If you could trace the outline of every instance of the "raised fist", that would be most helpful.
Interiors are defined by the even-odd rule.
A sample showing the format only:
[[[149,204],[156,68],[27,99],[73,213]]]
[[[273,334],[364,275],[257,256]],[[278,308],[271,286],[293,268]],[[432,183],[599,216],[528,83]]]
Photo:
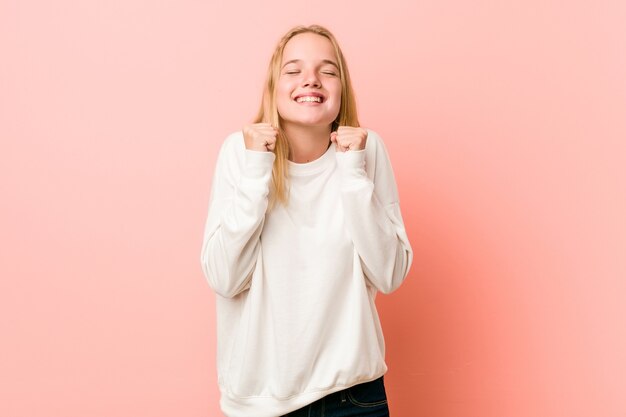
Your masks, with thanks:
[[[331,140],[336,146],[336,150],[343,152],[350,150],[361,150],[365,149],[366,141],[368,133],[366,129],[359,127],[339,126],[337,131],[331,132]]]
[[[256,123],[244,125],[242,130],[246,149],[257,151],[273,151],[275,148],[276,138],[278,131],[268,123]]]

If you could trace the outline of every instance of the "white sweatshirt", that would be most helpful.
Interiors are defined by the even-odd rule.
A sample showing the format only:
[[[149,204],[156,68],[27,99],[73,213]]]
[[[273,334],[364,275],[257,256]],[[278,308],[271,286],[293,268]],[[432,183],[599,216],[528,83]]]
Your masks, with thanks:
[[[216,164],[201,254],[201,264],[209,285],[216,293],[217,325],[217,368],[221,410],[229,417],[277,417],[302,407],[336,391],[378,378],[386,373],[384,338],[374,300],[377,292],[390,293],[399,287],[408,273],[413,255],[402,220],[393,172],[384,144],[377,133],[368,129],[366,150],[337,152],[333,143],[320,158],[308,163],[289,163],[289,202],[286,207],[280,204],[267,211],[274,153],[246,150],[241,131],[229,135],[222,146]]]

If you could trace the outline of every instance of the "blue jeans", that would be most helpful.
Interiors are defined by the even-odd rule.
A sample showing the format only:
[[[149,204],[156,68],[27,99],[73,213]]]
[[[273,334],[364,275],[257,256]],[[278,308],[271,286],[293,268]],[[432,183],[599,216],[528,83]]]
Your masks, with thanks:
[[[359,384],[337,392],[328,395],[304,407],[284,415],[283,417],[389,417],[389,412],[383,376],[373,381]]]

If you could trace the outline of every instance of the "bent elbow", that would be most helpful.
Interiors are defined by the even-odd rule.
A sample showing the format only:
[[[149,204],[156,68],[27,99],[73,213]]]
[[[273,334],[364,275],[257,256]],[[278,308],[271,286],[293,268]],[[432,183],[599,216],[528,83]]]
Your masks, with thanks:
[[[241,291],[235,286],[230,284],[230,280],[228,276],[224,276],[224,272],[220,273],[207,266],[209,265],[203,261],[202,262],[203,273],[208,284],[212,291],[218,295],[225,298],[232,298],[237,295]]]
[[[224,298],[233,298],[241,293],[249,287],[247,286],[242,287],[244,288],[239,288],[232,286],[218,286],[216,285],[212,287],[213,291],[218,295]]]
[[[383,283],[378,289],[380,292],[386,295],[391,293],[397,290],[401,285],[404,279],[405,278],[401,276],[399,277],[393,276],[391,280],[387,280],[383,282]]]
[[[225,298],[232,298],[239,294],[250,287],[249,276],[246,279],[240,280],[232,278],[231,268],[218,265],[218,263],[212,262],[207,253],[203,250],[200,260],[203,273],[206,280],[210,288],[218,295]]]
[[[391,278],[383,281],[382,285],[377,289],[384,294],[390,294],[398,289],[407,277],[412,263],[412,251],[402,248],[398,248],[398,250],[392,271],[386,275]]]

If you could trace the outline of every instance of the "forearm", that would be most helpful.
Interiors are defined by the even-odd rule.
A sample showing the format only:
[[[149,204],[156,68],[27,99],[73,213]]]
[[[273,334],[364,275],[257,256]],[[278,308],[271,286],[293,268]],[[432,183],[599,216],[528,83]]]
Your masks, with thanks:
[[[397,199],[383,204],[376,195],[374,183],[367,175],[365,169],[364,151],[350,151],[338,156],[342,179],[341,191],[345,222],[346,228],[352,240],[367,278],[379,290],[384,293],[390,293],[400,286],[407,274],[412,260],[412,252],[403,223]]]
[[[268,204],[268,200],[273,154],[250,151],[246,151],[246,159],[243,172],[236,184],[232,187],[225,187],[221,184],[215,183],[215,194],[212,198],[204,236],[201,257],[202,268],[210,286],[219,294],[226,297],[231,297],[246,289],[249,285],[249,281],[258,256],[260,245],[260,237]]]

